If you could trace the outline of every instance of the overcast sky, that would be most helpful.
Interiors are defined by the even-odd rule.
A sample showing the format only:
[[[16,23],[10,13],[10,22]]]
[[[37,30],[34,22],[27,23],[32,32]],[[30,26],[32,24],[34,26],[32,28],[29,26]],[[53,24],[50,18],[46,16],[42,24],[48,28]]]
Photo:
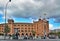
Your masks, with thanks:
[[[18,21],[23,22],[32,22],[34,20],[38,20],[40,18],[44,18],[45,17],[47,20],[49,17],[49,26],[50,28],[48,29],[56,29],[60,28],[60,0],[11,0],[12,1],[8,4],[7,11],[7,19],[12,18],[10,19],[14,19],[17,23]],[[0,0],[0,23],[3,23],[4,21],[4,13],[6,4],[9,0]],[[44,12],[45,14],[46,12],[46,16],[44,16]]]

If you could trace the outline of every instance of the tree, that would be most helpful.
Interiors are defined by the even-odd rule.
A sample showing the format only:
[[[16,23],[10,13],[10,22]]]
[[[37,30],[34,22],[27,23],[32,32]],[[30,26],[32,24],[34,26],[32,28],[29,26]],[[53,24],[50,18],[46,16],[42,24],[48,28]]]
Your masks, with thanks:
[[[60,32],[57,32],[57,35],[60,36]]]
[[[57,32],[58,37],[60,38],[60,32]]]
[[[10,31],[10,27],[9,29],[8,25],[6,25],[4,31],[5,35],[7,35]]]
[[[51,32],[50,31],[49,35],[55,35],[57,33]]]
[[[34,35],[35,37],[35,34],[36,32],[32,30],[33,37]]]

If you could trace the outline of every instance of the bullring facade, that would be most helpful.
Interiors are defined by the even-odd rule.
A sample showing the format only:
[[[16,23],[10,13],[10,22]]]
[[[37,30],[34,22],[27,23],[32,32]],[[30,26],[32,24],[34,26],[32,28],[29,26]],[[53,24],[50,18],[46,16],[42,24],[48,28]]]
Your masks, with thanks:
[[[31,36],[29,35],[33,35],[34,32],[35,36],[44,36],[44,32],[45,30],[47,36],[49,32],[49,22],[47,20],[43,21],[44,20],[40,19],[39,20],[32,23],[23,23],[19,22],[19,23],[14,22],[14,20],[12,19],[8,19],[8,23],[6,23],[10,29],[10,32],[7,34],[11,34],[11,35],[15,33],[16,32],[18,32],[20,36],[24,35],[25,36],[26,35]],[[5,24],[0,24],[0,33],[2,33],[3,35],[4,31]],[[44,25],[44,23],[45,23],[45,24]]]

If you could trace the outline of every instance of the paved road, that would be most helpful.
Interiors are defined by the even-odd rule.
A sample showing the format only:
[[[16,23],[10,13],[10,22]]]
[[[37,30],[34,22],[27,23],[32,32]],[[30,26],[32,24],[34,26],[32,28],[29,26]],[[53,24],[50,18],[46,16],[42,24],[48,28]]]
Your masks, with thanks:
[[[4,39],[4,36],[0,36],[0,41],[60,41],[60,39],[41,39],[29,40],[10,40],[12,39],[8,40],[10,39],[6,40],[2,40]]]
[[[60,39],[41,39],[39,40],[0,40],[1,41],[60,41]]]

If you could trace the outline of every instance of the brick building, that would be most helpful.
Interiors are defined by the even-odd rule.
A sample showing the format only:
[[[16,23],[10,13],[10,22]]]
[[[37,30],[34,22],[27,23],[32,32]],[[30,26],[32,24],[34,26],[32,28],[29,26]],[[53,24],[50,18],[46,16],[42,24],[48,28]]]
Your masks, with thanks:
[[[34,31],[35,32],[35,36],[44,36],[44,30],[46,32],[46,36],[49,33],[49,22],[47,21],[46,20],[44,21],[40,19],[39,20],[32,23],[22,23],[20,22],[20,23],[16,23],[16,22],[15,23],[13,19],[8,19],[8,23],[7,24],[10,29],[10,32],[8,34],[11,34],[11,35],[14,34],[15,32],[18,32],[20,34],[21,37],[22,35],[28,35],[29,36],[29,35],[33,35],[33,32],[32,31]],[[0,33],[3,33],[4,32],[4,27],[6,26],[4,24],[0,24]],[[45,24],[44,23],[45,23]],[[44,26],[45,25],[45,26]]]

